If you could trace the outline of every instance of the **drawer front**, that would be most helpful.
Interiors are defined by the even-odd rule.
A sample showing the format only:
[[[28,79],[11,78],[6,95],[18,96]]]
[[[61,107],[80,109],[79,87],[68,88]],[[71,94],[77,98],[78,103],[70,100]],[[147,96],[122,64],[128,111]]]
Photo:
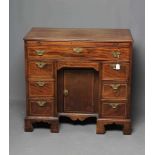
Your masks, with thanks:
[[[53,63],[45,61],[29,61],[28,64],[28,69],[29,77],[44,77],[53,78],[53,72],[54,68],[53,67]]]
[[[46,58],[59,59],[67,57],[77,58],[79,57],[86,58],[94,60],[118,60],[129,61],[130,55],[130,49],[128,48],[110,48],[98,47],[94,48],[90,47],[62,47],[58,46],[56,47],[52,47],[48,46],[50,47],[34,47],[28,48],[28,56],[31,58]]]
[[[101,108],[102,112],[102,114],[101,112],[102,117],[115,117],[124,118],[126,115],[126,104],[124,103],[115,103],[117,102],[108,103],[104,102],[103,104],[102,102],[102,110]]]
[[[129,74],[129,64],[127,63],[119,63],[120,67],[119,65],[120,68],[118,70],[117,65],[119,64],[115,63],[109,63],[107,64],[103,64],[102,69],[102,79],[105,80],[128,80]]]
[[[54,97],[54,81],[36,80],[38,81],[29,81],[29,95],[30,97],[37,96],[50,96]]]
[[[102,98],[105,99],[126,99],[127,97],[127,84],[112,83],[110,84],[103,83],[102,86]]]
[[[88,57],[90,57],[90,59],[97,60],[117,61],[117,60],[122,61],[129,61],[130,59],[130,49],[128,48],[105,48],[99,47],[101,48],[95,48],[93,52],[93,49],[89,54],[88,52]]]
[[[53,105],[54,105],[54,101],[51,99],[33,99],[29,100],[29,115],[34,116],[53,116],[54,112]]]
[[[71,61],[60,61],[57,63],[57,67],[58,69],[65,68],[82,68],[87,69],[85,68],[89,69],[93,69],[97,71],[99,71],[99,63],[90,61],[75,61],[69,60]]]

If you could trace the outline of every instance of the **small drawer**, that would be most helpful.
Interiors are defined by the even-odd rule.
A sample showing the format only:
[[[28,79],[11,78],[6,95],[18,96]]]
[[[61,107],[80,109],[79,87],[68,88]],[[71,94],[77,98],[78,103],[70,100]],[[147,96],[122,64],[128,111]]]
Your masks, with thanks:
[[[53,104],[54,106],[54,101],[51,99],[33,99],[29,100],[29,110],[28,108],[29,112],[29,115],[34,116],[53,116],[54,112],[54,108]]]
[[[105,99],[126,99],[127,97],[127,84],[113,83],[103,83],[102,86],[102,98]]]
[[[99,63],[90,61],[75,61],[69,60],[71,61],[59,61],[57,64],[57,69],[66,68],[82,68],[87,69],[85,68],[89,69],[93,69],[97,71],[99,71]]]
[[[96,47],[78,47],[60,46],[51,46],[47,47],[42,46],[40,47],[34,47],[28,48],[28,54],[29,58],[46,58],[59,59],[65,57],[79,58],[81,57],[90,59],[95,60],[110,60],[129,61],[130,57],[130,49],[128,48],[118,48]]]
[[[126,104],[124,103],[118,103],[116,102],[108,103],[104,102],[106,103],[102,103],[102,110],[101,108],[102,112],[102,114],[101,112],[102,117],[115,117],[124,118],[126,115]]]
[[[30,97],[37,96],[50,96],[54,97],[54,80],[50,81],[44,80],[31,80],[27,83],[29,83],[29,95]]]
[[[29,77],[35,77],[33,78],[42,77],[53,78],[53,71],[54,73],[53,63],[46,61],[29,61],[28,64],[28,71]]]
[[[128,80],[129,74],[129,63],[118,63],[120,64],[114,63],[106,63],[108,64],[103,64],[102,69],[102,79],[105,80]],[[120,66],[117,66],[118,65]]]
[[[87,57],[89,57],[94,60],[100,60],[115,61],[129,61],[130,59],[130,49],[128,48],[113,48],[101,47],[97,47],[99,48],[95,48],[93,52],[93,50],[89,53]]]

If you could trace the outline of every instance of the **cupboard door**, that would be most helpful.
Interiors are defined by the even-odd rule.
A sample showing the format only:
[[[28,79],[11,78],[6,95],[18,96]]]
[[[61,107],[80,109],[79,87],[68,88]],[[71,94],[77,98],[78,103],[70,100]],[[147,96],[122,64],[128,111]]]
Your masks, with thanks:
[[[94,112],[94,71],[89,69],[68,69],[64,70],[64,112],[70,112],[89,113]]]

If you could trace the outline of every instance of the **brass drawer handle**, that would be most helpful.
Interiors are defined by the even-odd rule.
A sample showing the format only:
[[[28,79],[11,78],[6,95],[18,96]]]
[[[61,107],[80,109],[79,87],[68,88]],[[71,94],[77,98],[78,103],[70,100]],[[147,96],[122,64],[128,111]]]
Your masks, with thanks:
[[[47,102],[45,101],[37,101],[38,106],[42,107],[45,106]]]
[[[37,67],[39,68],[43,68],[46,64],[47,63],[41,62],[36,62]]]
[[[119,103],[110,103],[109,105],[114,109],[116,109],[118,107]]]
[[[43,50],[35,50],[36,54],[36,55],[41,56],[43,55],[45,51]]]
[[[43,87],[45,84],[45,82],[41,81],[39,81],[35,83],[40,87]]]
[[[69,92],[67,89],[64,89],[64,96],[68,96]]]
[[[78,54],[82,52],[83,50],[83,48],[73,48],[73,51],[77,53]]]
[[[111,66],[113,70],[117,70],[117,71],[121,69],[121,65],[119,64],[110,64],[110,66]]]
[[[121,51],[113,51],[112,54],[114,58],[119,58],[121,53],[119,52]]]
[[[120,84],[111,84],[111,86],[113,90],[113,92],[114,92],[116,97],[118,97],[120,94],[119,87],[120,89]]]
[[[111,84],[112,89],[114,90],[118,90],[120,86],[120,84]]]

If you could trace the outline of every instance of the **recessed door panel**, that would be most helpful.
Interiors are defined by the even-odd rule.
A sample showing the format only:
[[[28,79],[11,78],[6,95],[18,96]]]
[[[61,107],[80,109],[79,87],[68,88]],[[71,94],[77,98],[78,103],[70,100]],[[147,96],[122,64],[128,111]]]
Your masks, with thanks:
[[[64,71],[64,93],[64,112],[80,112],[78,113],[86,112],[90,113],[94,112],[94,70],[88,69],[67,69],[65,70]]]

